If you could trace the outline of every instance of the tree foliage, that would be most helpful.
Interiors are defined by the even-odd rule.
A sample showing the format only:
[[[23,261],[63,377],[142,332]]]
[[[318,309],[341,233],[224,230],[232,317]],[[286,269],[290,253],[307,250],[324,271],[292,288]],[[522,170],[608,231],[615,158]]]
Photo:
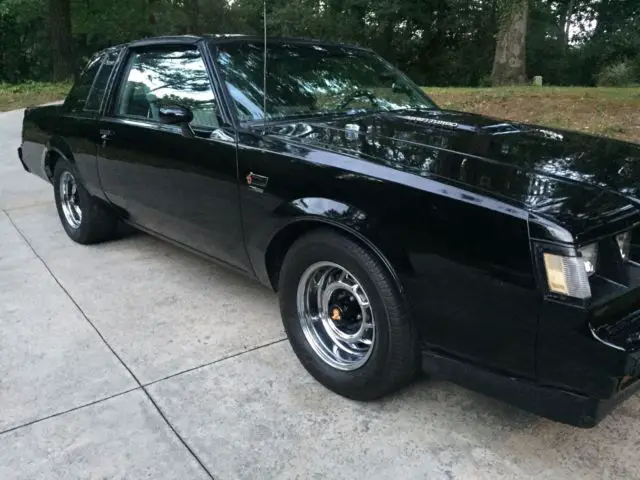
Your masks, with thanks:
[[[419,83],[427,85],[478,85],[491,76],[502,31],[507,31],[504,4],[528,4],[524,58],[527,78],[542,74],[546,83],[592,85],[605,68],[625,62],[632,66],[636,82],[640,73],[640,0],[374,0],[267,0],[269,34],[304,36],[358,43],[372,48],[406,72]],[[68,47],[75,72],[89,55],[99,49],[141,37],[164,34],[209,33],[245,33],[262,34],[262,0],[0,0],[0,82],[21,82],[27,80],[48,80],[65,75],[55,48],[63,18],[50,6],[68,3],[71,22],[71,43]]]

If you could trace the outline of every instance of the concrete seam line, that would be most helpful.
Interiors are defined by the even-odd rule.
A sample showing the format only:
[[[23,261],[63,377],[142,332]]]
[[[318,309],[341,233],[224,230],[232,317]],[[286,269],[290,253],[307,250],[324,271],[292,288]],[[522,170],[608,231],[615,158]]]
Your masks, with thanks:
[[[50,203],[52,202],[37,202],[39,203],[35,203],[26,205],[22,205],[14,207],[6,208],[3,210],[6,212],[14,211],[23,210],[39,207],[52,204]]]
[[[0,436],[7,434],[12,432],[56,417],[92,406],[118,397],[140,389],[140,387],[136,387],[105,397],[61,411],[18,425],[9,428],[0,432]]]
[[[143,387],[147,387],[181,375],[204,368],[247,354],[249,354],[258,350],[272,346],[283,342],[288,339],[285,337],[262,344],[240,352],[235,353],[219,359],[174,373],[148,383],[144,384]]]
[[[75,300],[58,279],[41,256],[38,253],[20,229],[6,210],[3,211],[15,229],[32,251],[34,255],[38,258],[53,279],[63,291],[107,347],[127,371],[142,390],[169,428],[192,456],[211,479],[215,480],[213,476],[199,457],[188,444],[184,438],[180,435],[156,403],[155,401],[130,368],[117,353]]]

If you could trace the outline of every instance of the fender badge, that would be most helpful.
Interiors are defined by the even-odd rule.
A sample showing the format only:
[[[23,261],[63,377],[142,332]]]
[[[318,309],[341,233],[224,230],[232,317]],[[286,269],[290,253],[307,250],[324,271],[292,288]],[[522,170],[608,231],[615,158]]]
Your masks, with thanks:
[[[251,188],[257,191],[262,192],[266,187],[268,183],[268,177],[256,174],[250,171],[245,178],[247,185]]]

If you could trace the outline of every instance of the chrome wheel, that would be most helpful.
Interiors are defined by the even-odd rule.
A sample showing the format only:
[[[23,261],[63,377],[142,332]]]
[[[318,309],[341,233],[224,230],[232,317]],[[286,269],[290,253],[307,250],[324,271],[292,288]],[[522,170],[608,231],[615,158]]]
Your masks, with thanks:
[[[65,219],[69,226],[75,229],[79,228],[82,220],[82,211],[79,204],[80,201],[79,196],[78,187],[74,177],[69,171],[64,171],[60,178],[59,184],[60,202]]]
[[[297,292],[297,311],[305,337],[314,351],[324,362],[337,369],[345,371],[355,370],[363,366],[371,355],[375,342],[376,329],[370,301],[364,289],[354,275],[339,265],[329,262],[318,262],[306,269],[299,281]]]

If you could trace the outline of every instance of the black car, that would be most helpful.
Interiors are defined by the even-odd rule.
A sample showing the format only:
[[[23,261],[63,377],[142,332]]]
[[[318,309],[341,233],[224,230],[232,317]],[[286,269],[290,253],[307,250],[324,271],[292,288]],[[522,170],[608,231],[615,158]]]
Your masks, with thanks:
[[[270,39],[224,36],[155,37],[100,51],[87,65],[63,105],[26,109],[19,156],[25,169],[52,183],[61,223],[72,240],[85,244],[111,239],[122,221],[249,275],[278,292],[283,322],[293,349],[306,369],[327,388],[352,399],[370,400],[392,392],[412,380],[421,369],[560,421],[586,427],[595,425],[612,407],[640,386],[640,253],[634,249],[635,229],[640,223],[640,146],[572,132],[510,122],[438,108],[413,82],[369,49],[301,39]]]

